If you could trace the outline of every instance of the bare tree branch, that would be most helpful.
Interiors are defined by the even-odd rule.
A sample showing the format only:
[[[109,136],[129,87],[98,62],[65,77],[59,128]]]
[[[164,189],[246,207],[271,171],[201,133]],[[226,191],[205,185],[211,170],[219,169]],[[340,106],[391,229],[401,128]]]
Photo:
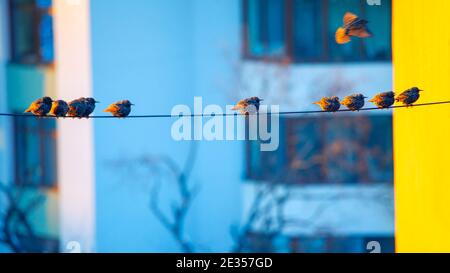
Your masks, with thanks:
[[[23,197],[26,190],[23,186],[12,186],[8,187],[2,183],[0,183],[0,193],[2,193],[5,198],[4,211],[5,211],[4,216],[0,219],[3,224],[2,225],[0,239],[0,243],[6,245],[14,252],[19,253],[32,251],[24,242],[24,240],[33,240],[37,237],[29,220],[29,216],[44,200],[43,196],[39,196],[35,197],[25,205],[24,202]]]
[[[180,247],[183,252],[192,253],[194,250],[193,244],[186,239],[185,234],[185,221],[193,200],[198,189],[191,186],[190,177],[196,161],[197,149],[195,142],[191,142],[188,155],[182,168],[171,157],[165,156],[157,156],[147,157],[142,160],[144,165],[157,174],[153,179],[160,180],[165,179],[162,175],[164,169],[168,170],[171,177],[175,182],[179,196],[179,199],[175,201],[171,204],[169,212],[163,211],[160,207],[160,198],[162,185],[161,181],[155,181],[150,190],[150,209],[152,213],[162,225],[173,237]]]

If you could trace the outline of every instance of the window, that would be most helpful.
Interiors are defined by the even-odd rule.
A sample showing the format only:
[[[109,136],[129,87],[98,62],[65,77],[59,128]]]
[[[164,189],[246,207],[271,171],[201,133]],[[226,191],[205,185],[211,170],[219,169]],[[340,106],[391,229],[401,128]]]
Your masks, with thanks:
[[[391,61],[391,0],[384,0],[382,5],[367,5],[366,1],[360,0],[243,0],[244,44],[244,57],[249,59],[274,58],[288,57],[297,62],[326,62],[369,61]],[[335,30],[343,24],[343,15],[348,11],[352,12],[369,21],[369,28],[374,34],[374,38],[362,39],[354,38],[351,43],[340,45],[335,42]]]
[[[42,187],[52,187],[56,185],[56,121],[49,119],[21,118],[16,118],[14,121],[15,169],[15,182],[20,185]]]
[[[283,0],[247,0],[248,16],[248,23],[251,30],[248,34],[249,44],[249,52],[254,56],[276,56],[283,55],[285,51],[285,32],[284,28],[285,4]]]
[[[278,150],[271,152],[261,152],[259,141],[247,141],[247,170],[246,175],[250,180],[292,184],[331,183],[392,183],[393,177],[392,117],[388,115],[381,115],[329,116],[322,115],[315,116],[292,118],[280,118],[280,145]]]
[[[11,40],[11,61],[16,63],[25,64],[51,64],[54,59],[53,32],[52,0],[9,0],[10,9],[11,31],[10,30]]]

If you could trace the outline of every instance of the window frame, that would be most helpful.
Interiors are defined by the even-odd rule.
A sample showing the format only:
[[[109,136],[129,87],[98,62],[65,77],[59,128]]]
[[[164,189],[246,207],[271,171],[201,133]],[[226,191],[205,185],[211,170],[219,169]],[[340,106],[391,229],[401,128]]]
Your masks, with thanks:
[[[249,40],[249,20],[248,16],[249,6],[249,0],[242,0],[241,4],[242,18],[241,16],[242,28],[242,56],[243,60],[273,62],[286,62],[286,60],[295,63],[356,63],[367,62],[371,63],[390,62],[392,61],[392,53],[389,58],[377,60],[373,60],[364,55],[364,43],[359,40],[355,40],[354,42],[358,43],[358,59],[348,59],[336,60],[330,59],[330,40],[327,34],[326,28],[329,23],[329,19],[327,15],[329,11],[329,2],[326,0],[316,0],[321,2],[321,18],[324,18],[323,25],[321,30],[322,36],[322,40],[324,52],[318,57],[305,58],[294,55],[294,26],[293,22],[295,17],[294,4],[294,0],[283,0],[285,3],[284,16],[285,40],[285,50],[284,54],[277,56],[258,56],[251,54]],[[362,0],[360,3],[361,16],[364,17],[366,13],[366,6]],[[389,42],[392,44],[392,37]],[[390,14],[392,14],[392,9],[390,9]]]
[[[252,181],[258,183],[273,183],[283,185],[371,185],[392,185],[394,178],[382,180],[366,180],[348,181],[344,180],[340,181],[333,181],[326,177],[322,179],[312,180],[304,180],[292,179],[294,174],[288,172],[289,165],[294,157],[296,151],[289,138],[296,135],[295,130],[296,124],[301,122],[300,120],[304,118],[311,122],[315,119],[323,118],[318,116],[310,118],[302,116],[296,117],[288,117],[280,118],[280,133],[279,131],[280,146],[276,151],[268,152],[256,151],[251,147],[254,145],[259,147],[260,144],[258,140],[249,140],[247,137],[244,145],[245,171],[244,173],[246,181]],[[266,162],[269,157],[277,157],[277,162],[282,168],[270,168],[274,166],[265,166],[260,162]],[[319,142],[327,147],[328,142],[325,139],[326,133],[323,129],[327,128],[325,122],[319,126],[321,132]],[[369,114],[358,116],[361,117],[381,117],[388,118],[392,123],[392,112],[380,115],[375,115]],[[258,164],[253,165],[253,161],[256,154],[258,159]],[[353,116],[344,116],[345,119],[359,117]],[[264,171],[265,171],[269,172],[268,176]],[[391,152],[393,158],[393,149]],[[394,174],[392,168],[392,176]]]
[[[25,121],[20,121],[14,118],[13,127],[15,137],[13,139],[14,155],[14,184],[18,186],[34,188],[39,188],[52,190],[58,188],[57,177],[57,130],[56,123],[53,129],[48,128],[41,123],[44,122],[57,122],[49,119],[37,119],[33,127]],[[21,135],[20,141],[26,140],[27,134],[32,134],[38,138],[39,168],[43,171],[47,170],[47,165],[52,163],[46,160],[45,153],[49,152],[46,148],[48,144],[46,138],[50,138],[54,143],[54,148],[52,151],[54,159],[54,167],[52,168],[54,172],[51,176],[51,181],[46,181],[46,176],[41,174],[39,181],[35,183],[27,181],[26,174],[21,173],[24,169],[19,167],[19,160],[23,159],[18,156],[22,154],[27,154],[28,151],[23,152],[24,147],[19,147],[24,143],[20,143],[18,135]]]

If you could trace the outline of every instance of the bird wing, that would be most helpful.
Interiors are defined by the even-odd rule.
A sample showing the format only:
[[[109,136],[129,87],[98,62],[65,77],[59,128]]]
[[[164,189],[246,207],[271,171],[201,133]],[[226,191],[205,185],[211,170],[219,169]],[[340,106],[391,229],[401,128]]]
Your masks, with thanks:
[[[349,35],[354,36],[361,38],[365,38],[370,37],[372,36],[371,32],[365,27],[367,26],[362,25],[354,28],[352,26],[349,31]]]
[[[358,19],[358,18],[359,17],[354,14],[350,12],[346,12],[343,19],[344,25],[344,26],[348,26],[354,22],[354,21]]]
[[[402,93],[395,98],[396,101],[399,102],[397,101],[402,101],[408,98],[409,97],[409,93],[410,92],[406,91]]]

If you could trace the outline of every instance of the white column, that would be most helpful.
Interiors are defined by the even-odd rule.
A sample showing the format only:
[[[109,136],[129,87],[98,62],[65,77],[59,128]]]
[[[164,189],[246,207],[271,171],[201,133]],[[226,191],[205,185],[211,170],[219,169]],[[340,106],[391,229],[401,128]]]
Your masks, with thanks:
[[[58,178],[60,197],[60,229],[61,251],[76,250],[79,246],[82,252],[95,252],[95,181],[93,135],[93,125],[91,120],[77,120],[67,119],[58,121]],[[56,60],[56,86],[58,98],[69,100],[83,96],[92,96],[90,21],[90,0],[55,0],[54,5],[54,21]]]
[[[0,112],[8,112],[7,99],[6,72],[6,67],[9,56],[9,26],[8,21],[9,21],[7,0],[0,0]],[[13,157],[13,144],[11,140],[12,119],[8,117],[2,117],[0,120],[0,183],[9,183],[13,181],[12,171]]]

